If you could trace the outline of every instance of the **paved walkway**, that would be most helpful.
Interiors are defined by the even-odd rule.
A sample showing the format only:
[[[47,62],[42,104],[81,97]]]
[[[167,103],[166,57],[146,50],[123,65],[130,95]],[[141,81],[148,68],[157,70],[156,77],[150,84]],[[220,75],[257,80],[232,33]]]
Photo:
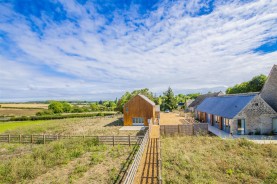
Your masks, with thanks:
[[[231,136],[231,134],[229,134],[217,128],[210,125],[208,125],[208,130],[212,133],[223,139],[233,139],[244,138],[259,144],[271,144],[269,143],[277,144],[277,138],[276,134],[275,136],[255,135],[235,135]]]
[[[148,143],[147,148],[144,152],[143,156],[140,162],[140,163],[134,182],[134,184],[158,184],[158,171],[159,173],[158,166],[158,153],[159,155],[158,146],[158,142],[157,144],[158,139],[156,138],[151,138]]]
[[[124,126],[122,127],[118,130],[123,130],[126,131],[124,130],[137,131],[143,130],[147,127],[144,126]]]

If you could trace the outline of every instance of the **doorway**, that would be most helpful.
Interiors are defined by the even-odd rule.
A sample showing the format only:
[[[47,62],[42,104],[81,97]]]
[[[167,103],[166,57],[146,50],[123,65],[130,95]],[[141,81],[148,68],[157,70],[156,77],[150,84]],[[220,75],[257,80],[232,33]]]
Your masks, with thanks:
[[[240,135],[244,135],[245,133],[245,119],[238,119],[237,126],[237,133]]]

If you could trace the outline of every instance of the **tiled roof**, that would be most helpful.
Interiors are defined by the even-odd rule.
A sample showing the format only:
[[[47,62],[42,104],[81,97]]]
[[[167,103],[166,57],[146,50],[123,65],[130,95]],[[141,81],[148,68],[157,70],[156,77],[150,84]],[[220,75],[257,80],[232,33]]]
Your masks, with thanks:
[[[188,107],[195,107],[199,105],[204,99],[205,101],[205,98],[210,97],[214,97],[219,96],[219,94],[223,93],[221,92],[218,92],[214,93],[210,93],[201,95],[196,98]]]
[[[247,104],[258,94],[246,94],[240,95],[242,94],[236,94],[238,95],[226,96],[222,96],[206,98],[196,109],[198,111],[205,112],[209,114],[212,114],[231,119],[234,118]]]

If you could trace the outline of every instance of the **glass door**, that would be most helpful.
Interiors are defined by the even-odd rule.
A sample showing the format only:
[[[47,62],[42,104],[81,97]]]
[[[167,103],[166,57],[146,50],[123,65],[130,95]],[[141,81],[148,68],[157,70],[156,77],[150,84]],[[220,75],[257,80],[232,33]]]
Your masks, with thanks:
[[[240,135],[244,135],[245,133],[245,120],[243,119],[238,119],[237,126],[237,133]]]
[[[273,121],[273,133],[276,134],[277,134],[277,118],[274,118]]]

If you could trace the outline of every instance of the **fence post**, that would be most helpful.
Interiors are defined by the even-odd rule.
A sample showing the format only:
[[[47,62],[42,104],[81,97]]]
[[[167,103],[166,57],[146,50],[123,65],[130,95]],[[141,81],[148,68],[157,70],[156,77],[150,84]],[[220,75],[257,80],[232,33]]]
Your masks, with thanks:
[[[113,136],[113,147],[115,144],[115,136]]]
[[[83,135],[83,140],[85,140],[85,135]]]
[[[19,138],[19,143],[23,142],[22,141],[22,135],[20,133]]]
[[[59,135],[56,135],[56,139],[57,141],[59,137],[57,136]]]
[[[43,144],[47,143],[46,142],[45,137],[45,133],[43,136]]]
[[[10,143],[10,134],[8,134],[8,143]]]
[[[129,134],[129,147],[131,144],[131,139]]]
[[[178,136],[180,133],[180,125],[178,125]]]
[[[33,135],[32,133],[30,142],[33,144]]]

